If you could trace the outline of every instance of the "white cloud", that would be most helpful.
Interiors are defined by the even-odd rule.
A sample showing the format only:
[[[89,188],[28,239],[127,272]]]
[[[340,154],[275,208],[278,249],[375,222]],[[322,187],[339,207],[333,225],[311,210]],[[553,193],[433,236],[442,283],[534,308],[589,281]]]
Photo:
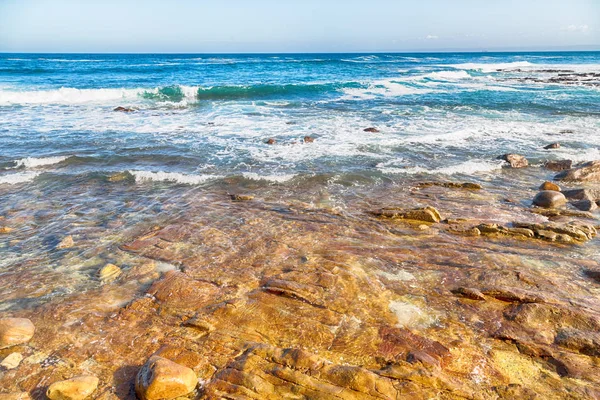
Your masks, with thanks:
[[[572,24],[570,25],[561,27],[561,31],[576,32],[585,33],[589,31],[590,29],[588,25],[587,24],[579,25]]]
[[[435,35],[427,35],[425,39],[428,40],[435,40],[439,39],[439,36]]]

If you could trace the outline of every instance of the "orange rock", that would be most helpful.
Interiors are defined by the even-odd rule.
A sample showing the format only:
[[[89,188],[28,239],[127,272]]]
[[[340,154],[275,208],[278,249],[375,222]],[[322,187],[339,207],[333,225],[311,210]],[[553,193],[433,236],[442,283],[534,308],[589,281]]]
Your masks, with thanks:
[[[66,380],[53,383],[48,388],[46,394],[50,400],[83,400],[92,394],[96,389],[100,380],[94,376],[87,375],[85,376],[79,376]]]
[[[35,330],[35,327],[29,319],[21,318],[4,318],[0,320],[0,349],[26,343],[32,338]]]
[[[193,370],[162,357],[156,356],[152,356],[141,369],[136,377],[135,388],[138,397],[143,400],[152,400],[173,399],[187,394],[193,391],[197,383],[197,377]]]

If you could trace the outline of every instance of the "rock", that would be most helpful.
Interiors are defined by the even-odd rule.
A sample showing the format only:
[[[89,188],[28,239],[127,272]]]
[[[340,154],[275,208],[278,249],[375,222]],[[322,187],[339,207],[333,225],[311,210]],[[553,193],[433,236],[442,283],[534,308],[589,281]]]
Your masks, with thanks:
[[[134,109],[120,106],[118,107],[117,107],[112,111],[119,112],[123,112],[128,113],[136,111]]]
[[[56,248],[59,249],[65,249],[72,248],[75,244],[72,236],[70,235],[61,240],[59,244],[58,244]]]
[[[551,182],[546,181],[540,186],[539,190],[544,191],[555,191],[560,192],[561,190],[561,188],[557,185]]]
[[[0,349],[6,348],[26,343],[32,338],[35,330],[35,327],[29,319],[21,318],[2,318],[0,321]]]
[[[98,273],[98,277],[101,281],[106,282],[110,282],[116,279],[122,274],[122,270],[118,266],[109,263],[104,266]]]
[[[570,134],[574,133],[574,130],[569,129],[566,129],[562,130],[558,133],[565,134]]]
[[[23,356],[19,353],[15,352],[10,354],[1,362],[0,361],[0,366],[8,370],[17,368],[23,359]]]
[[[596,189],[572,189],[574,190],[569,190],[562,192],[566,197],[571,200],[587,200],[596,201],[600,200],[600,190]]]
[[[550,190],[545,190],[538,193],[533,200],[533,204],[540,207],[547,208],[556,208],[566,204],[567,200],[565,196],[561,193],[556,191]]]
[[[499,158],[509,163],[512,168],[523,168],[528,166],[529,164],[526,158],[523,156],[516,154],[505,154]]]
[[[303,140],[306,143],[313,143],[315,139],[310,136],[305,136]]]
[[[575,168],[561,172],[555,176],[555,180],[569,181],[590,182],[600,182],[600,160],[585,163]]]
[[[373,214],[379,217],[385,218],[398,219],[404,219],[417,221],[421,221],[433,223],[439,223],[442,219],[440,214],[435,208],[431,207],[422,208],[409,210],[394,208],[386,208],[373,212]]]
[[[249,195],[231,194],[230,197],[232,201],[240,202],[245,201],[250,201],[254,199],[254,197],[253,195]]]
[[[139,398],[143,400],[150,400],[173,399],[187,394],[193,391],[197,383],[197,377],[193,370],[162,357],[156,356],[152,356],[140,370],[136,378],[135,385],[135,390]]]
[[[593,201],[588,199],[584,199],[582,200],[576,201],[571,203],[574,207],[581,211],[593,211],[597,209],[598,207],[595,201]]]
[[[480,290],[473,288],[464,287],[461,287],[451,290],[452,293],[456,295],[460,295],[460,296],[474,300],[485,300],[485,296]]]
[[[596,229],[591,225],[570,223],[568,224],[544,223],[546,224],[522,223],[514,222],[513,226],[520,228],[525,228],[534,232],[536,237],[547,240],[556,241],[563,241],[570,244],[573,240],[584,242],[592,239],[597,233]]]
[[[561,147],[560,143],[553,143],[543,147],[547,150],[552,149],[557,149]]]
[[[583,274],[587,277],[595,281],[600,284],[600,268],[599,270],[591,269],[587,269],[583,271]]]
[[[557,160],[555,161],[548,161],[544,163],[544,168],[554,171],[562,171],[571,169],[573,164],[571,160]]]
[[[269,138],[265,143],[269,145],[273,145],[276,144],[276,140],[273,138]]]
[[[92,394],[97,388],[99,381],[97,377],[89,375],[84,376],[79,376],[67,380],[56,382],[50,385],[47,390],[46,395],[50,400],[83,400]]]
[[[374,127],[372,127],[364,129],[364,132],[373,133],[379,133],[380,131],[380,130]]]
[[[9,227],[3,226],[1,227],[0,228],[0,234],[7,234],[13,231],[13,229]]]
[[[10,393],[0,393],[0,400],[31,400],[31,398],[27,392],[14,392]]]
[[[474,190],[478,190],[483,189],[481,185],[474,183],[467,182],[463,183],[447,182],[422,182],[417,185],[418,188],[434,187],[433,186],[448,188],[465,189]]]

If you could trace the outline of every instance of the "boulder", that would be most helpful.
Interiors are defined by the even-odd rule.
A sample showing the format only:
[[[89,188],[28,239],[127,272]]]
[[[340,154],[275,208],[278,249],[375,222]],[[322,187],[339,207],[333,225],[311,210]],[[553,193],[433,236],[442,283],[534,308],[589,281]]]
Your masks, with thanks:
[[[543,190],[537,194],[533,200],[533,204],[540,207],[547,208],[556,208],[566,204],[567,200],[565,196],[561,193],[553,190]]]
[[[187,394],[193,391],[197,383],[197,377],[193,370],[189,368],[164,358],[157,356],[152,356],[140,370],[136,378],[135,385],[135,390],[139,398],[143,400],[150,400],[173,399]]]
[[[21,318],[2,318],[0,321],[0,349],[7,348],[9,347],[26,343],[32,338],[35,330],[35,327],[29,319]]]
[[[572,168],[572,161],[570,160],[557,160],[553,161],[548,161],[544,163],[544,168],[554,171],[561,171],[568,170]]]
[[[553,143],[543,147],[547,150],[553,149],[557,149],[561,147],[560,143]]]
[[[66,380],[53,383],[48,388],[46,394],[50,400],[83,400],[92,394],[97,388],[99,381],[97,377],[89,375],[84,376],[79,376]]]
[[[523,156],[516,154],[506,154],[499,157],[499,158],[509,163],[512,168],[523,168],[528,166],[529,164],[527,159]]]
[[[555,180],[569,181],[590,182],[600,182],[600,160],[585,163],[575,168],[561,172],[555,176]]]
[[[561,188],[557,185],[551,182],[546,181],[540,186],[539,190],[544,191],[555,191],[560,192],[561,190]]]
[[[379,133],[380,131],[380,130],[374,127],[372,127],[364,129],[364,132],[371,133]]]

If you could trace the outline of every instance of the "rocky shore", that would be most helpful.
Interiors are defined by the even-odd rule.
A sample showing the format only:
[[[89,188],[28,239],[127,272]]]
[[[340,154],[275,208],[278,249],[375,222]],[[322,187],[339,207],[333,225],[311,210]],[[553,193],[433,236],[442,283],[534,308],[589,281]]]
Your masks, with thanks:
[[[0,400],[35,399],[282,399],[600,399],[600,276],[595,211],[600,200],[600,162],[571,165],[563,170],[529,165],[524,156],[506,155],[507,168],[488,181],[421,180],[377,188],[377,194],[334,197],[320,189],[300,191],[252,187],[186,193],[185,208],[164,210],[162,220],[129,228],[110,250],[110,262],[97,262],[88,277],[96,283],[85,291],[63,290],[63,294],[31,307],[9,308],[0,312]],[[75,231],[62,233],[53,250],[81,256],[87,242]],[[4,270],[4,286],[35,279],[24,269]],[[2,237],[14,241],[20,221],[9,217],[1,219]],[[0,301],[33,298],[34,289],[0,296]],[[521,188],[507,192],[505,185],[517,179]],[[47,285],[69,286],[57,279]],[[127,185],[122,179],[109,185]]]

